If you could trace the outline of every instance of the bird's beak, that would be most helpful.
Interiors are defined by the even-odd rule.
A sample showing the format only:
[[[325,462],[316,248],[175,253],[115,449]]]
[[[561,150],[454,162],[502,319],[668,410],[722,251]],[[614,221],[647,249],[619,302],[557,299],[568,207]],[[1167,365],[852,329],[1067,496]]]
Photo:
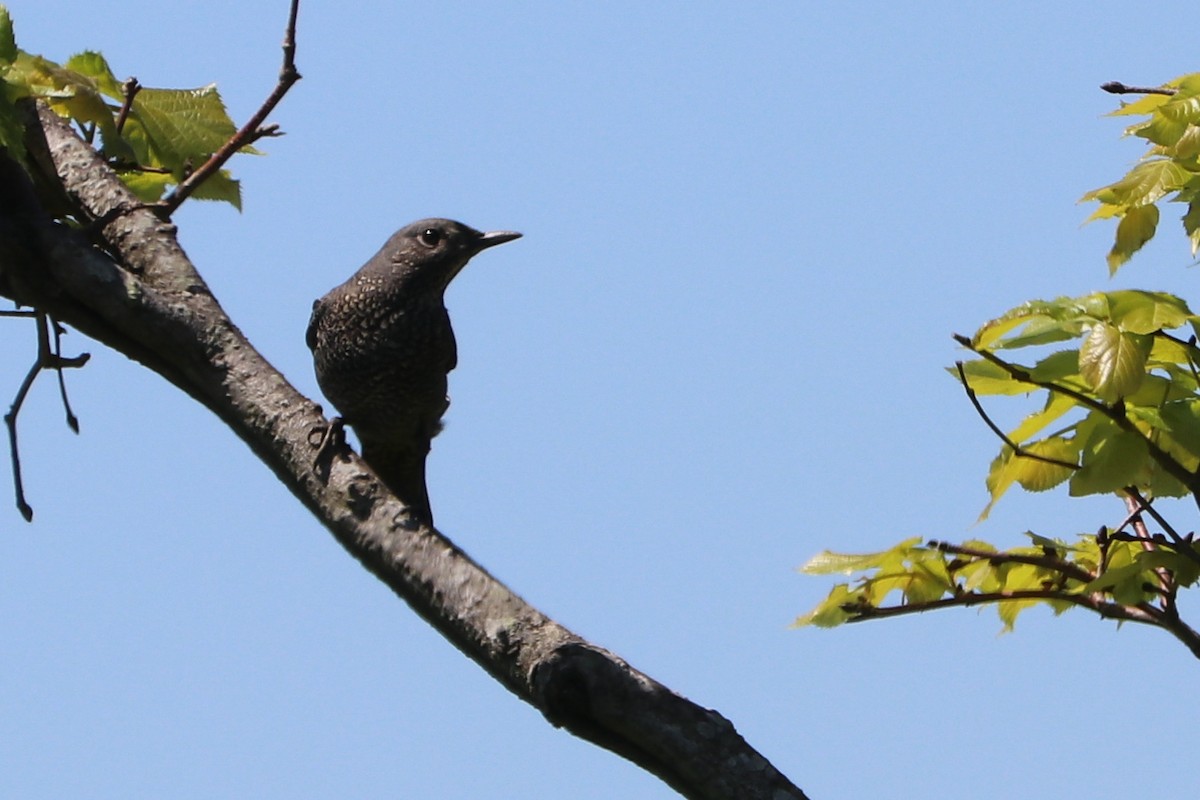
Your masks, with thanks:
[[[478,248],[481,250],[511,241],[521,237],[521,233],[510,231],[490,231],[482,234],[478,240]]]

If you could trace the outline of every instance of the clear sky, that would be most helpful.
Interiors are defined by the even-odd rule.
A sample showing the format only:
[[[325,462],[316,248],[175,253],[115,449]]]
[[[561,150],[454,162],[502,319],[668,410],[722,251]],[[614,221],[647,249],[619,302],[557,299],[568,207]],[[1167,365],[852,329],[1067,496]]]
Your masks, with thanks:
[[[432,214],[526,235],[473,261],[447,296],[460,344],[447,427],[432,453],[430,491],[441,528],[537,607],[685,695],[728,716],[748,740],[815,798],[1074,797],[1194,796],[1198,787],[1189,694],[1197,664],[1165,633],[1035,610],[1004,637],[994,611],[954,611],[827,631],[788,629],[831,585],[793,570],[822,548],[869,552],[913,535],[1019,544],[1023,530],[1064,537],[1121,519],[1118,502],[1012,493],[981,526],[985,471],[998,446],[943,368],[960,355],[950,339],[1025,299],[1134,285],[1198,296],[1185,242],[1166,213],[1163,235],[1112,281],[1105,276],[1110,224],[1082,227],[1081,193],[1118,177],[1142,151],[1121,133],[1100,82],[1157,83],[1200,68],[1187,30],[1194,3],[1158,2],[1152,15],[1127,3],[464,3],[303,3],[296,86],[274,117],[288,134],[232,165],[244,182],[245,211],[191,202],[177,216],[182,242],[235,321],[303,392],[318,392],[303,337],[311,301],[353,272],[399,225]],[[83,434],[65,429],[52,380],[40,380],[20,421],[33,526],[0,502],[0,796],[18,798],[528,798],[669,798],[671,791],[633,766],[551,727],[458,653],[359,567],[217,420],[147,370],[72,332],[66,348],[94,354],[68,381]],[[168,88],[217,84],[239,122],[253,111],[275,82],[286,3],[10,0],[20,47],[61,60],[86,47],[104,51],[117,75]],[[35,348],[31,326],[0,319],[0,399],[15,392]],[[1173,517],[1190,531],[1195,509]]]

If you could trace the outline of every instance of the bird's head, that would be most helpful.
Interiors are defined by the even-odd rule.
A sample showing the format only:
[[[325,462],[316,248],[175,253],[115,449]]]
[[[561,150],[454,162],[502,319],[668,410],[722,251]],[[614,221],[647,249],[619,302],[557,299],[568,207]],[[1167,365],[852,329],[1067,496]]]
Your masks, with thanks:
[[[399,269],[409,282],[428,283],[429,288],[444,290],[471,258],[484,249],[519,238],[521,233],[506,231],[481,232],[457,221],[438,218],[430,218],[411,223],[398,231],[391,237],[377,257],[382,256],[392,269]]]

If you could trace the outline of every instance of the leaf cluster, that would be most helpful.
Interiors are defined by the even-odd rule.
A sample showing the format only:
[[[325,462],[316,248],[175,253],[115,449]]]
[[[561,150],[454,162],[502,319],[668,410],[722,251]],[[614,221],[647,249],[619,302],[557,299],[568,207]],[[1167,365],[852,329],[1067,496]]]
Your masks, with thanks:
[[[1200,657],[1200,636],[1181,622],[1175,608],[1176,592],[1200,580],[1200,551],[1190,540],[1177,546],[1164,537],[1144,539],[1140,535],[1102,530],[1098,535],[1080,536],[1074,544],[1027,533],[1032,545],[1000,551],[989,543],[975,540],[959,545],[910,539],[877,553],[853,555],[821,552],[801,568],[804,573],[818,575],[864,573],[852,583],[839,583],[816,608],[796,620],[796,626],[832,627],[845,623],[955,606],[995,603],[1005,630],[1011,630],[1020,612],[1042,602],[1058,614],[1080,605],[1104,617],[1159,626],[1173,633]]]
[[[1067,482],[1071,496],[1110,494],[1133,486],[1152,497],[1184,497],[1200,488],[1196,472],[1200,462],[1200,352],[1195,343],[1198,320],[1182,299],[1166,293],[1125,290],[1052,300],[1028,302],[983,325],[971,339],[959,341],[981,357],[956,367],[971,395],[1022,395],[1034,393],[1043,397],[1042,405],[1001,436],[1004,443],[989,470],[986,483],[991,499],[983,515],[1015,483],[1030,491],[1045,491]],[[1000,353],[1025,348],[1050,352],[1024,364],[1001,357]],[[1070,340],[1077,346],[1055,349],[1053,345]]]
[[[1143,139],[1149,144],[1138,164],[1119,180],[1086,193],[1080,200],[1100,203],[1089,219],[1118,219],[1114,244],[1107,258],[1110,273],[1114,272],[1155,235],[1160,217],[1159,201],[1178,202],[1187,206],[1182,221],[1194,257],[1200,249],[1200,73],[1192,73],[1168,82],[1163,93],[1150,93],[1133,102],[1124,104],[1111,115],[1146,117],[1126,127],[1125,134]]]
[[[796,621],[798,625],[834,626],[843,623],[952,606],[995,604],[1007,631],[1023,609],[1044,602],[1057,614],[1079,605],[1107,618],[1156,625],[1174,634],[1200,659],[1200,635],[1180,619],[1175,602],[1178,590],[1193,586],[1200,575],[1200,552],[1190,534],[1182,535],[1154,508],[1155,499],[1189,497],[1200,504],[1200,319],[1182,298],[1161,291],[1123,290],[1026,302],[983,324],[971,337],[954,337],[975,356],[950,368],[982,418],[1002,442],[985,478],[989,499],[981,520],[1013,485],[1038,493],[1065,486],[1070,496],[1117,496],[1125,507],[1123,522],[1070,542],[1029,534],[1033,546],[1003,550],[980,540],[957,545],[909,539],[881,552],[862,555],[822,553],[801,568],[806,574],[856,574],[852,583],[838,584],[816,608]],[[1147,95],[1115,113],[1148,117],[1126,131],[1151,143],[1148,153],[1123,179],[1084,196],[1101,204],[1092,218],[1118,217],[1117,240],[1108,256],[1110,275],[1155,234],[1159,200],[1187,203],[1184,226],[1195,254],[1200,243],[1200,74],[1182,77],[1162,89],[1139,90]],[[1007,431],[993,421],[981,397],[1033,396],[1037,406]]]
[[[17,48],[11,15],[0,5],[0,87],[4,102],[0,102],[0,144],[23,163],[25,158],[24,134],[15,103],[27,97],[43,101],[59,114],[75,123],[86,140],[94,143],[126,183],[144,202],[156,202],[233,137],[236,129],[215,86],[184,90],[143,88],[134,80],[118,81],[105,59],[97,52],[83,51],[61,64]],[[192,195],[198,198],[225,201],[241,209],[241,187],[226,169],[211,175]],[[257,152],[247,146],[241,152]]]

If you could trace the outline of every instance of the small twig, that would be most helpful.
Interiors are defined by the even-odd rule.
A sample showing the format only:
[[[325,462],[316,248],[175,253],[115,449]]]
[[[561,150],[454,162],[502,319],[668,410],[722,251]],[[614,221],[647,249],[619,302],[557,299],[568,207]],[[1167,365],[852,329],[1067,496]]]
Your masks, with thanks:
[[[132,104],[135,97],[142,87],[135,77],[131,77],[122,84],[123,96],[123,101],[115,123],[116,132],[120,134],[131,110]]]
[[[1065,560],[1047,554],[1040,556],[1012,553],[1005,551],[989,551],[933,540],[928,545],[942,552],[990,561],[994,563],[1017,563],[1043,567],[1059,572],[1066,577],[1086,584],[1092,581],[1096,576],[1084,568]]]
[[[1054,465],[1062,466],[1075,470],[1080,468],[1078,464],[1030,452],[1024,449],[1012,440],[992,421],[979,401],[975,392],[970,386],[966,377],[963,362],[956,360],[955,365],[958,371],[960,380],[970,401],[979,415],[990,429],[1012,450],[1015,457],[1023,457]]]
[[[1112,81],[1102,84],[1100,87],[1103,91],[1114,94],[1155,94],[1172,96],[1176,94],[1178,90],[1173,88],[1165,87],[1144,87],[1130,86],[1118,81]]]
[[[1058,600],[1089,608],[1104,617],[1124,620],[1165,627],[1160,619],[1161,611],[1145,604],[1130,606],[1086,595],[1076,594],[1057,589],[1028,589],[1024,590],[1004,590],[993,592],[969,592],[953,597],[918,603],[895,606],[869,607],[850,604],[847,610],[858,615],[847,621],[857,622],[959,606],[969,607],[975,605],[1026,600]],[[1197,657],[1200,657],[1200,640],[1197,644]]]
[[[182,181],[166,196],[157,208],[166,219],[209,177],[220,169],[233,155],[253,141],[266,135],[277,135],[264,133],[263,123],[289,90],[301,77],[295,66],[295,35],[299,0],[291,0],[289,17],[282,46],[283,52],[283,63],[276,86],[258,110],[226,143],[203,164]]]
[[[16,424],[19,413],[36,377],[43,369],[57,370],[61,395],[67,415],[67,423],[77,434],[79,429],[78,421],[72,412],[68,403],[62,369],[82,367],[91,358],[87,352],[68,359],[61,356],[60,343],[61,327],[43,312],[35,311],[31,314],[36,318],[38,350],[36,359],[21,384],[10,408],[4,418],[10,443],[10,453],[17,507],[27,522],[32,520],[33,510],[25,498],[22,477]],[[54,330],[54,344],[52,349],[50,342],[50,325]]]
[[[54,341],[53,354],[53,367],[56,373],[62,402],[66,417],[66,422],[73,432],[78,434],[80,429],[78,419],[73,412],[68,399],[63,372],[64,367],[78,368],[83,366],[91,356],[86,352],[73,359],[65,359],[61,354],[61,336],[66,330],[54,320],[49,317],[49,323],[52,328]]]

